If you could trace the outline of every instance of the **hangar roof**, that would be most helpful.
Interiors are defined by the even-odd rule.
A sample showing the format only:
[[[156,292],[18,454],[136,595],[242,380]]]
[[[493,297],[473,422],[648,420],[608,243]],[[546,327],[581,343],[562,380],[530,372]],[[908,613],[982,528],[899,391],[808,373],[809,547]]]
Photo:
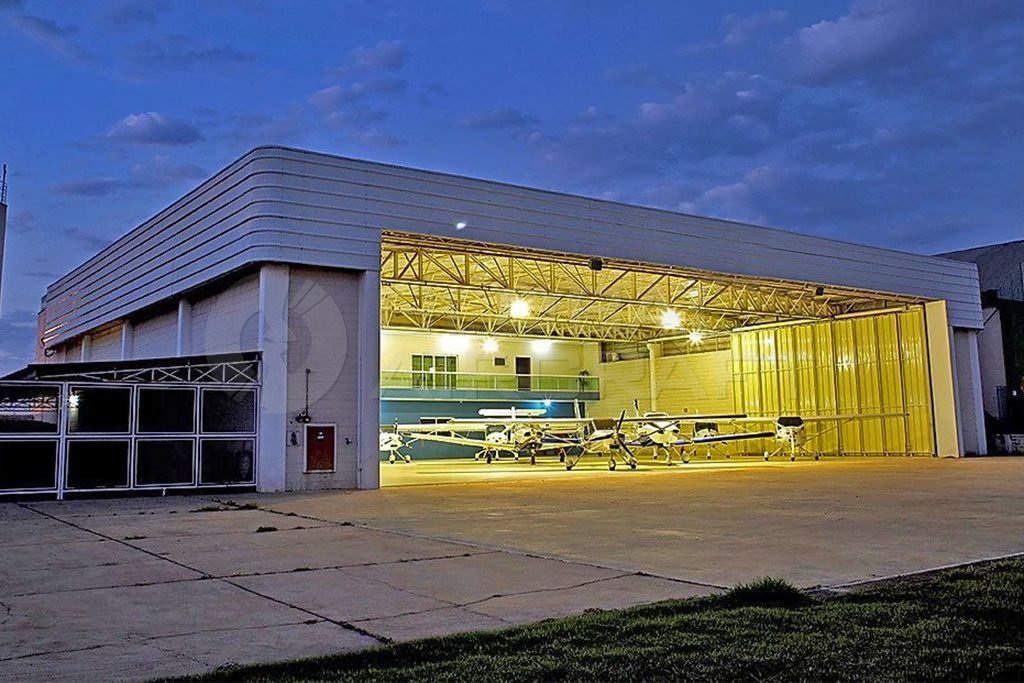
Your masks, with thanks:
[[[279,262],[374,271],[380,270],[382,234],[386,231],[457,238],[475,242],[767,279],[948,301],[950,323],[961,328],[982,326],[977,270],[973,264],[855,244],[757,226],[445,174],[280,147],[259,147],[248,153],[48,287],[43,309],[42,340],[48,347],[187,291],[212,279],[252,263]]]

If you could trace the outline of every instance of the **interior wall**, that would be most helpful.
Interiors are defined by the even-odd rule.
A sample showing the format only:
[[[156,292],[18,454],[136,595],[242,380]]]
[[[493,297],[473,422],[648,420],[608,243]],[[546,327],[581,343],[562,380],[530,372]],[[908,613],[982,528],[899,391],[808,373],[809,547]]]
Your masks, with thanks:
[[[532,358],[532,373],[536,375],[577,375],[583,369],[595,375],[594,365],[599,352],[598,343],[566,340],[538,340],[503,337],[492,337],[498,343],[498,351],[491,353],[483,351],[484,336],[398,330],[382,330],[381,335],[381,371],[411,371],[411,359],[413,354],[453,355],[458,357],[459,372],[509,374],[515,374],[515,357],[523,356]],[[505,366],[495,366],[494,357],[506,358]]]
[[[670,356],[658,356],[655,361],[656,389],[655,402],[657,410],[674,414],[689,413],[730,413],[733,409],[733,390],[730,372],[730,352],[725,350]],[[634,399],[638,399],[641,412],[652,410],[649,358],[598,363],[596,375],[601,378],[602,393],[601,400],[591,405],[590,414],[600,417],[616,416],[624,409],[632,416]]]
[[[732,355],[737,413],[766,416],[793,415],[808,416],[884,414],[888,417],[855,420],[840,424],[826,422],[808,425],[809,450],[827,453],[873,454],[892,453],[934,454],[928,344],[926,340],[924,311],[919,307],[905,311],[822,322],[743,331],[733,334]]]

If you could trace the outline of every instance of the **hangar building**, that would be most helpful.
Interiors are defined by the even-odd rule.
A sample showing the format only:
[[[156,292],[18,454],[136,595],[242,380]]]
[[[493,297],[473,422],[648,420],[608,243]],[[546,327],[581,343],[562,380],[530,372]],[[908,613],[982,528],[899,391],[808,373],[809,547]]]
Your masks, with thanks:
[[[253,486],[262,491],[380,486],[380,425],[474,415],[480,407],[529,406],[558,415],[616,416],[623,410],[760,415],[886,415],[843,425],[816,447],[827,454],[961,456],[986,452],[977,338],[982,322],[976,265],[719,220],[280,147],[261,147],[251,151],[48,287],[39,316],[37,361],[1,383],[0,489],[49,492],[166,487]],[[427,449],[417,458],[445,456]]]

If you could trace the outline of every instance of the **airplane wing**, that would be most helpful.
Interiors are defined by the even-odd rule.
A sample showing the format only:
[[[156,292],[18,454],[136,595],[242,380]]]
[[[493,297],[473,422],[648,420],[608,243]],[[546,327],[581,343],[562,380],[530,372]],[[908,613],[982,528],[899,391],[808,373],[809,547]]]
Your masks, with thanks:
[[[492,451],[504,451],[512,453],[517,453],[518,449],[516,445],[511,443],[491,443],[481,439],[476,439],[454,435],[450,435],[430,433],[423,433],[416,436],[414,441],[427,441],[485,449]]]
[[[726,421],[730,419],[745,418],[746,414],[685,414],[683,415],[657,415],[642,417],[626,417],[621,422],[628,423],[687,423],[707,421]]]
[[[740,432],[728,434],[722,434],[700,437],[695,437],[685,442],[676,443],[676,445],[687,445],[691,444],[695,445],[745,440],[749,440],[775,437],[776,433],[773,431],[761,431],[759,432]]]

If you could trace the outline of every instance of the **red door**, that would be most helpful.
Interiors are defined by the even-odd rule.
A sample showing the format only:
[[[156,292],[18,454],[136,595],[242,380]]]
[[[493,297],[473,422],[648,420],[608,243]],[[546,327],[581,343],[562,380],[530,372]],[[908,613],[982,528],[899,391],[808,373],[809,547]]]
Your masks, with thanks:
[[[324,426],[306,425],[306,471],[330,471],[334,469],[335,447],[335,426]]]

